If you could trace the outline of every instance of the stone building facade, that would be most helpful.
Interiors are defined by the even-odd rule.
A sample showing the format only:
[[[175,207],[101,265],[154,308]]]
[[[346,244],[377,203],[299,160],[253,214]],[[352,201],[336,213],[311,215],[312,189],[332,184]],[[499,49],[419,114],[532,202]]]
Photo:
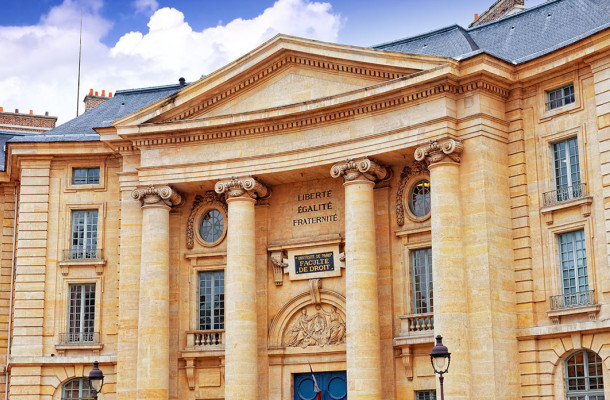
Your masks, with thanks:
[[[1,172],[0,345],[6,396],[12,399],[56,400],[85,398],[89,394],[86,377],[97,360],[106,378],[99,399],[313,399],[312,368],[325,398],[429,400],[439,388],[428,357],[436,334],[441,334],[452,356],[444,387],[447,399],[600,399],[610,395],[610,207],[610,9],[600,0],[558,0],[470,30],[456,27],[367,49],[279,35],[243,57],[194,83],[120,91],[82,116],[43,134],[15,137],[7,143],[5,171]],[[569,16],[575,8],[594,7],[600,20],[591,19],[569,32],[556,31],[555,46],[548,44],[548,33],[527,28]],[[527,43],[521,47],[498,45],[498,39]],[[495,45],[486,45],[486,35],[495,28]]]

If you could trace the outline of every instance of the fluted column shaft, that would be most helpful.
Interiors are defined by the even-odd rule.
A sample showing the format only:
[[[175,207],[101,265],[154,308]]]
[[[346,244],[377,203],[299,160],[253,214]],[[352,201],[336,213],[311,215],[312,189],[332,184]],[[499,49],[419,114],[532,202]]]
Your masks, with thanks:
[[[452,138],[433,142],[416,150],[415,157],[418,161],[426,160],[429,165],[431,188],[431,210],[432,256],[434,291],[434,327],[435,335],[442,334],[444,343],[451,353],[450,371],[445,376],[444,392],[448,399],[470,399],[470,383],[471,383],[468,330],[469,322],[466,265],[464,266],[462,212],[461,204],[459,163],[463,145]]]
[[[225,400],[256,400],[258,383],[257,338],[256,282],[255,247],[255,207],[256,199],[267,194],[267,189],[252,178],[235,178],[230,180],[218,182],[216,186],[217,193],[227,193],[228,215],[227,238],[227,260],[225,280],[225,328],[226,332],[225,357]]]
[[[138,329],[137,390],[137,400],[167,400],[169,395],[169,212],[172,206],[181,203],[181,197],[167,186],[159,188],[151,186],[145,189],[136,189],[131,196],[142,201],[142,234]]]
[[[352,400],[381,400],[381,356],[378,293],[378,278],[375,236],[375,215],[373,189],[376,180],[388,176],[388,170],[368,159],[364,158],[334,165],[331,171],[333,177],[343,176],[345,180],[345,224],[346,284],[346,350],[348,398]]]

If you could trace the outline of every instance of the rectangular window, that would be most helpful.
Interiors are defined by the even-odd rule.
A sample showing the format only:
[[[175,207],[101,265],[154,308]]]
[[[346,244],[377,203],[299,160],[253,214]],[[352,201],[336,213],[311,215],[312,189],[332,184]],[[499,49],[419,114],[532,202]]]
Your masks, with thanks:
[[[558,89],[547,92],[548,96],[548,109],[550,110],[564,106],[568,104],[574,103],[575,99],[574,92],[574,86],[575,85],[571,84]]]
[[[199,330],[224,330],[224,271],[199,272]]]
[[[73,284],[69,285],[69,307],[68,332],[66,340],[67,343],[93,343],[95,338],[94,332],[95,312],[95,283],[90,283],[86,284]]]
[[[436,390],[425,390],[421,391],[417,391],[415,392],[416,396],[415,395],[415,400],[436,400]]]
[[[413,284],[414,314],[433,313],[433,293],[432,270],[432,255],[431,248],[412,250],[411,257]]]
[[[98,210],[74,210],[72,214],[71,245],[70,250],[70,259],[97,259],[97,239],[98,217]]]
[[[584,229],[572,232],[565,233],[558,235],[560,258],[562,277],[563,295],[586,292],[589,290],[588,279]]]
[[[553,144],[555,179],[557,195],[556,201],[565,201],[574,198],[578,198],[583,196],[583,191],[581,186],[578,147],[577,138],[572,138]]]
[[[72,185],[99,184],[100,172],[99,166],[92,168],[72,168]]]

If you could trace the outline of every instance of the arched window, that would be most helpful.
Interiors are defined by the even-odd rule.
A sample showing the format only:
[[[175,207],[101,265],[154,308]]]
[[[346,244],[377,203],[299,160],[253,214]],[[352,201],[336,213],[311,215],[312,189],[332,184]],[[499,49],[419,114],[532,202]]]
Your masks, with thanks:
[[[93,399],[94,395],[90,388],[89,384],[89,380],[86,378],[76,378],[67,382],[63,385],[62,394],[62,400],[78,400]]]
[[[575,353],[565,361],[567,400],[604,400],[604,389],[601,358],[595,353],[587,350],[583,350]]]

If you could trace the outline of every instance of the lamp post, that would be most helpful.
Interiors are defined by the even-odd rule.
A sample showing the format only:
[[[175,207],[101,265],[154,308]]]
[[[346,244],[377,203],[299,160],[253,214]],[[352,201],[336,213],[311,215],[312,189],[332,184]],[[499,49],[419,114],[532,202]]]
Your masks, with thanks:
[[[94,361],[93,365],[93,369],[89,372],[89,383],[91,390],[94,394],[94,399],[96,400],[98,399],[98,395],[101,391],[102,387],[104,383],[104,376],[102,371],[98,367],[99,364],[98,361]]]
[[[443,385],[444,379],[443,374],[447,373],[449,368],[450,360],[450,354],[447,347],[442,344],[442,335],[436,335],[436,344],[433,348],[430,354],[431,363],[433,367],[435,373],[439,375],[439,379],[441,392],[441,400],[444,400],[444,392]]]

